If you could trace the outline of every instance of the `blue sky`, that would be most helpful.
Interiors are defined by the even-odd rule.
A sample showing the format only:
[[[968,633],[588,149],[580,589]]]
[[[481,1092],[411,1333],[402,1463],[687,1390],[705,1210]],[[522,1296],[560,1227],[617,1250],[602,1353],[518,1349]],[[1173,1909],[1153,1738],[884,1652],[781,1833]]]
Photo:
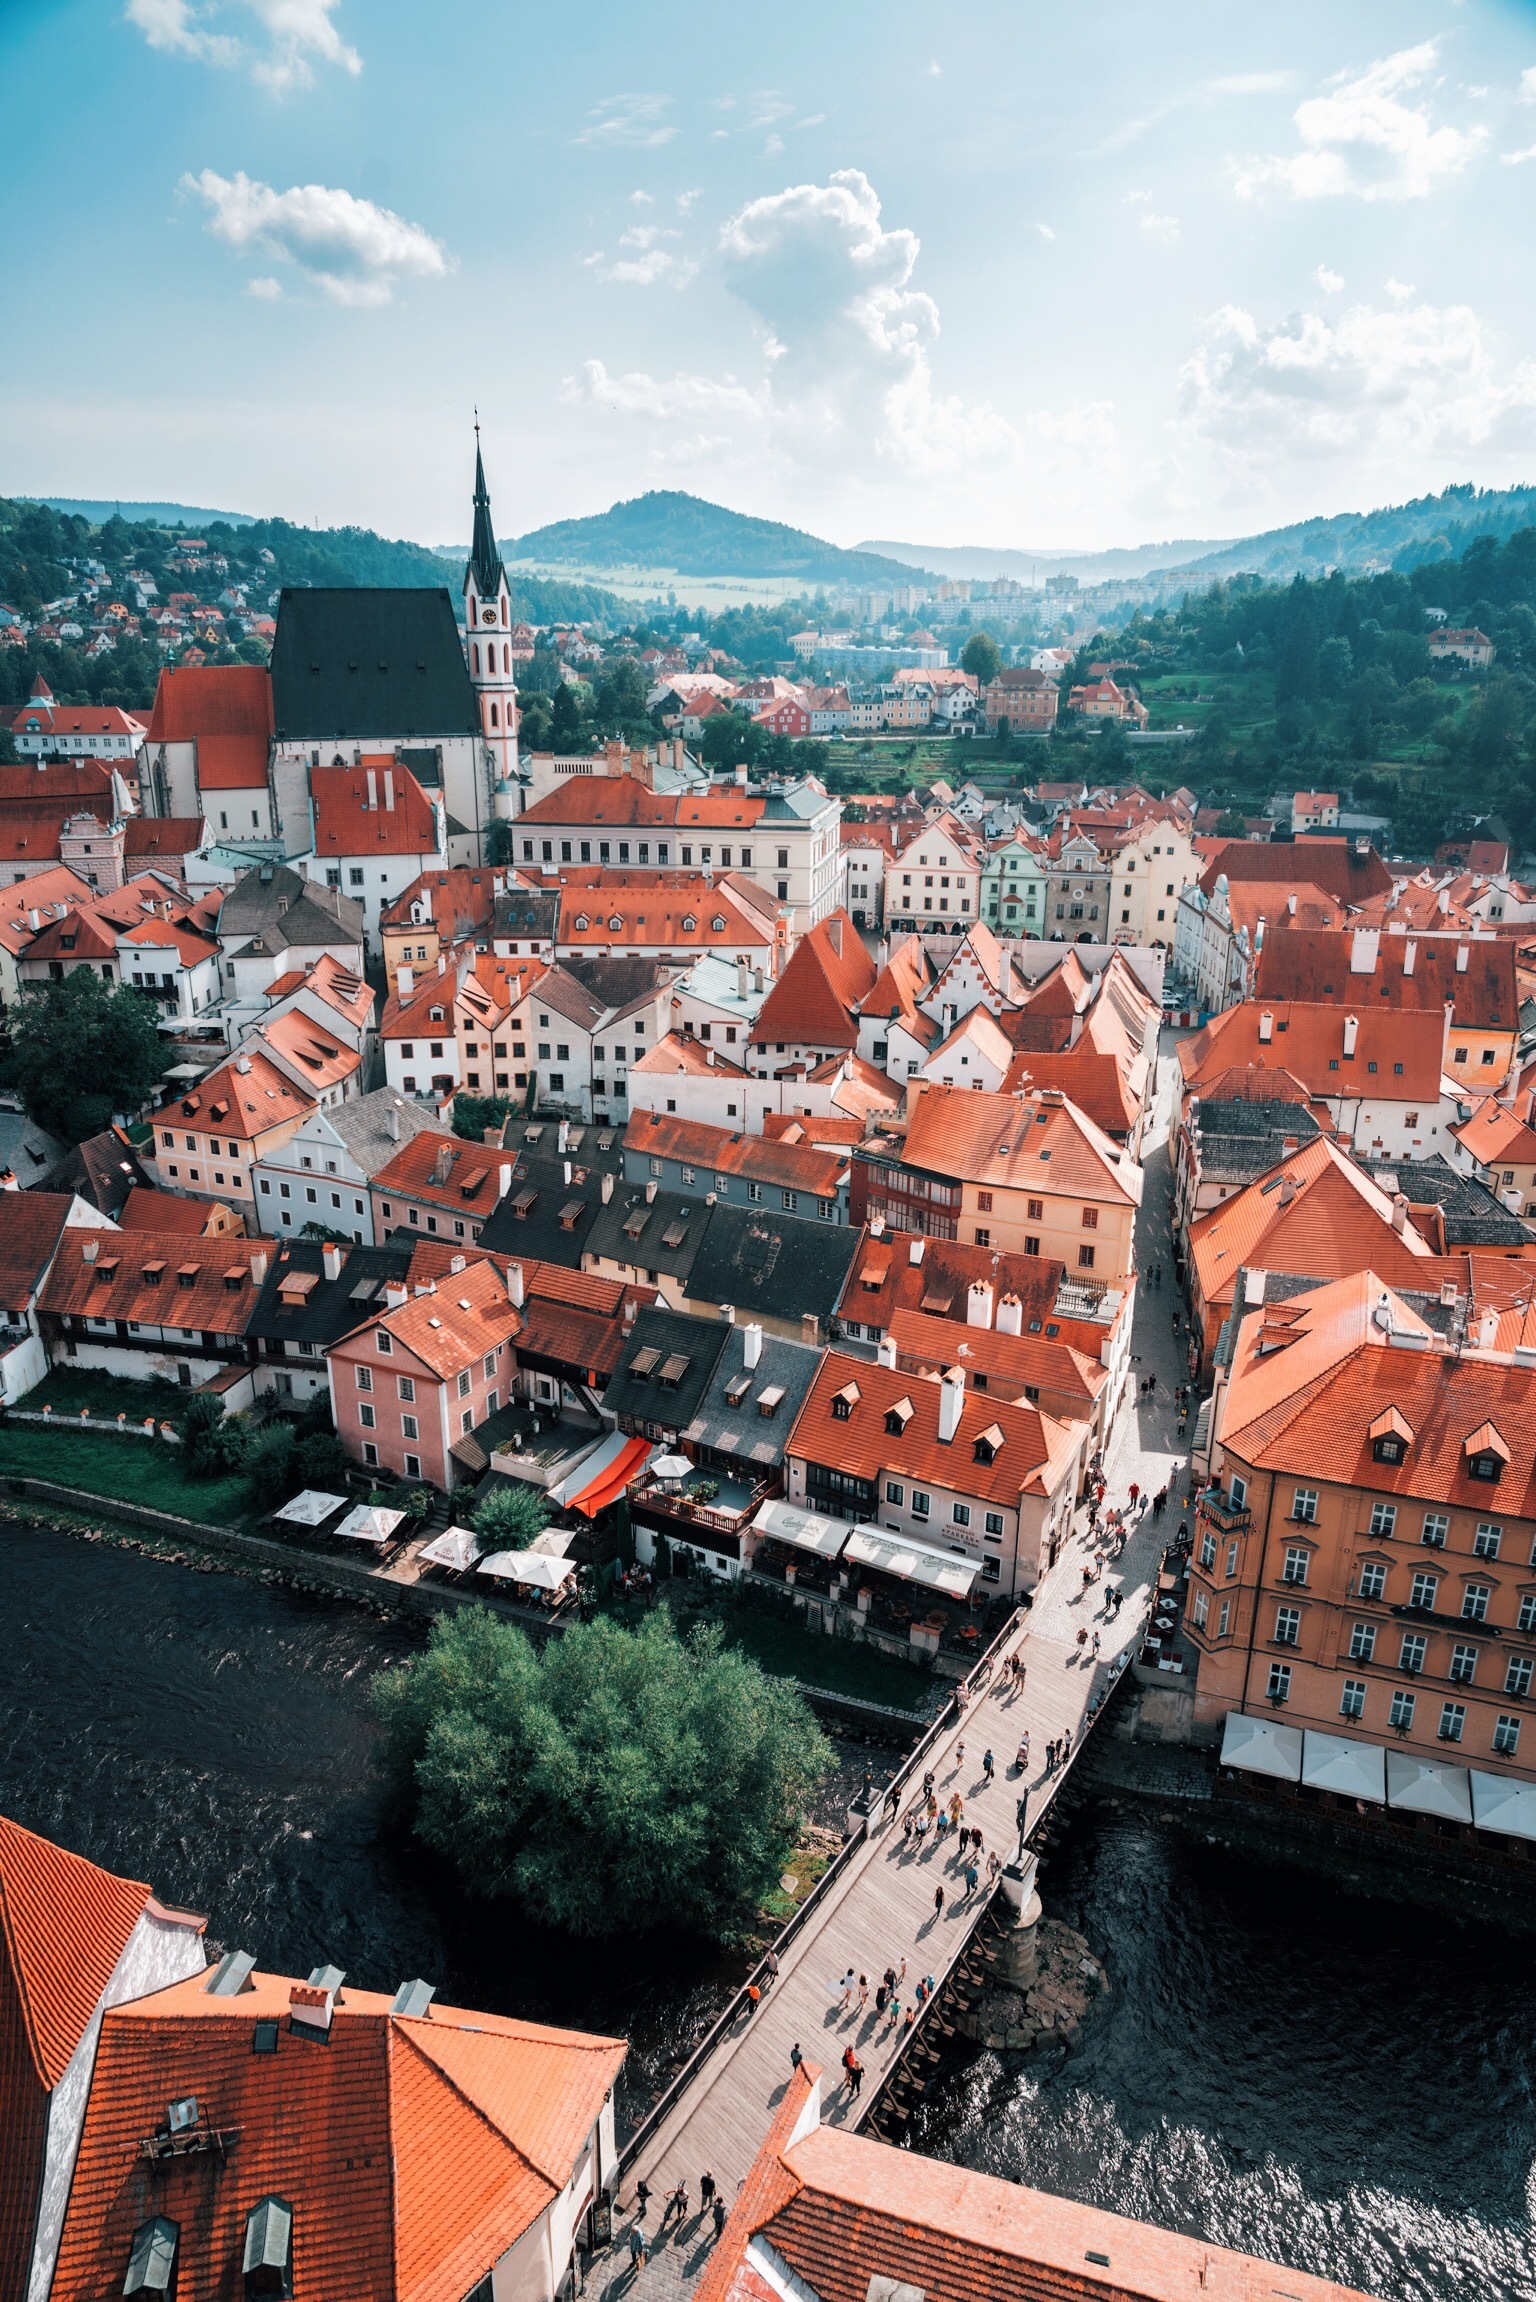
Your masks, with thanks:
[[[1051,548],[1231,534],[1471,480],[1494,486],[1536,476],[1536,311],[1528,289],[1536,172],[1536,7],[1483,0],[1294,0],[1282,10],[1185,0],[1172,12],[1106,0],[1093,13],[978,0],[955,12],[893,0],[748,11],[675,0],[570,10],[429,0],[0,0],[0,80],[10,96],[0,167],[11,322],[0,372],[4,491],[178,499],[450,541],[466,534],[470,408],[480,406],[498,527],[505,534],[668,485],[834,536]]]

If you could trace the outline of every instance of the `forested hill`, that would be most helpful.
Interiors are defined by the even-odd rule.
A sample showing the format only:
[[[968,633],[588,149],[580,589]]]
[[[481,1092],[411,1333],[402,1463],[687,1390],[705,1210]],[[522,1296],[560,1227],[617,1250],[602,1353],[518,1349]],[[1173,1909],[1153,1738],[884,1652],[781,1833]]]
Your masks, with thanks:
[[[614,505],[604,514],[552,523],[502,544],[509,557],[543,566],[573,566],[591,569],[630,567],[674,571],[681,577],[749,577],[789,579],[812,586],[912,583],[914,569],[871,552],[846,550],[808,533],[777,522],[746,516],[680,491],[655,491]]]

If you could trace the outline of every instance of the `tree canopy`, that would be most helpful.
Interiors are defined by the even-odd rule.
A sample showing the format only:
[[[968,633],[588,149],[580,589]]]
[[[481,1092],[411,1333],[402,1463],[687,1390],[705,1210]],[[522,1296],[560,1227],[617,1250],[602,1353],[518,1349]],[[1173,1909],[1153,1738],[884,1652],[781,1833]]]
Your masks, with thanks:
[[[997,642],[987,630],[976,630],[967,641],[960,658],[960,667],[977,678],[983,688],[990,684],[997,676],[1002,667],[1002,657]]]
[[[23,988],[11,1024],[11,1050],[4,1070],[37,1125],[75,1144],[109,1126],[116,1114],[134,1115],[157,1088],[166,1066],[167,1050],[157,1028],[157,1008],[140,991],[105,984],[87,967],[78,967],[61,982]]]
[[[374,1682],[388,1760],[422,1842],[449,1860],[472,1891],[515,1900],[532,1918],[584,1937],[614,1936],[667,1921],[727,1939],[773,1886],[817,1784],[833,1763],[830,1748],[795,1690],[728,1647],[714,1628],[680,1639],[666,1609],[655,1610],[634,1631],[603,1620],[571,1629],[538,1651],[519,1628],[478,1609],[435,1622],[426,1654]]]

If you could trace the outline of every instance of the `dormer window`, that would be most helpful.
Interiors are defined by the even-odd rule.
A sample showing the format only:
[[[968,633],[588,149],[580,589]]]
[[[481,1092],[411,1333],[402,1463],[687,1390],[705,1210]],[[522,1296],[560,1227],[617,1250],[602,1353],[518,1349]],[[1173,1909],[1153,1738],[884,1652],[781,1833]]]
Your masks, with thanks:
[[[899,1437],[903,1435],[914,1411],[911,1399],[904,1397],[887,1410],[885,1417],[885,1430],[891,1435]]]
[[[1490,1483],[1496,1483],[1509,1459],[1509,1448],[1492,1421],[1483,1423],[1464,1443],[1464,1454],[1468,1475],[1474,1479]]]
[[[174,2276],[180,2225],[167,2217],[158,2216],[138,2226],[133,2236],[127,2270],[122,2289],[124,2295],[164,2296],[170,2293]]]
[[[973,1460],[978,1464],[991,1465],[1004,1444],[1004,1435],[1000,1427],[994,1424],[976,1437],[973,1446]]]
[[[846,1421],[851,1418],[853,1408],[862,1395],[856,1382],[851,1381],[834,1395],[831,1402],[831,1411],[834,1419]]]
[[[244,2295],[248,2298],[267,2296],[292,2296],[292,2205],[278,2196],[270,2195],[260,2200],[247,2217],[243,2259]]]
[[[1414,1437],[1413,1428],[1396,1408],[1389,1408],[1369,1426],[1369,1436],[1375,1461],[1396,1466],[1404,1461]]]

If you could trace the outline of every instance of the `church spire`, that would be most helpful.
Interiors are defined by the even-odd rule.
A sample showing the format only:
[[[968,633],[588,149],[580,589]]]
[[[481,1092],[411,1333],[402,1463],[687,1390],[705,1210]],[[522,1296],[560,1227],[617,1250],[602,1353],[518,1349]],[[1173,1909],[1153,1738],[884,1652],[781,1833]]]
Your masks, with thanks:
[[[472,548],[467,573],[472,573],[481,598],[494,598],[503,577],[502,562],[496,545],[479,441],[479,427],[476,421],[476,462]]]

